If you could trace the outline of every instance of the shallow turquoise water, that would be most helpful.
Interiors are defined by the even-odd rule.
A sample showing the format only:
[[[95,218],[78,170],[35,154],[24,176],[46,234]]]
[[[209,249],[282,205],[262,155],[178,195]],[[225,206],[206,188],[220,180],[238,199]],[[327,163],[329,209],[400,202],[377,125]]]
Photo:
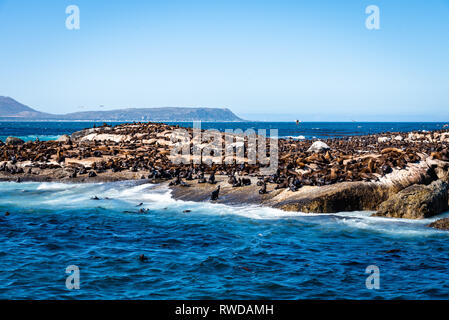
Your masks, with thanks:
[[[327,215],[288,213],[272,209],[253,206],[234,207],[218,204],[174,201],[167,190],[159,189],[152,185],[129,182],[96,184],[14,183],[0,183],[0,299],[217,299],[335,299],[339,298],[362,299],[436,299],[449,298],[448,233],[431,229],[424,226],[437,218],[418,221],[371,218],[368,212],[343,213]],[[80,290],[69,291],[64,284],[67,276],[65,270],[68,265],[77,265],[80,269]],[[380,290],[367,290],[365,269],[369,264],[380,267]],[[137,258],[143,253],[149,260],[142,262]],[[139,208],[148,208],[149,212],[139,214]],[[99,201],[89,200],[94,196],[101,197]],[[400,251],[387,254],[392,248]]]

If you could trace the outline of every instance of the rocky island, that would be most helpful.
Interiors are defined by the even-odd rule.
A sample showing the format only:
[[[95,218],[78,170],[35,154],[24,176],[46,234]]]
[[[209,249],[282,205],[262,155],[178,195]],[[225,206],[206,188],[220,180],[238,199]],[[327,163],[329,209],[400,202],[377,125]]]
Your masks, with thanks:
[[[373,211],[375,216],[415,219],[431,217],[448,210],[449,152],[449,130],[440,130],[431,132],[387,133],[338,139],[302,141],[290,139],[279,139],[278,168],[274,174],[264,175],[259,172],[263,165],[257,164],[174,164],[170,151],[175,143],[172,139],[174,131],[180,127],[157,123],[128,123],[112,127],[107,125],[83,130],[68,136],[62,136],[56,141],[41,141],[25,142],[17,138],[11,137],[0,143],[0,181],[30,181],[95,182],[126,180],[142,180],[171,188],[173,196],[178,199],[197,201],[213,201],[230,204],[243,203],[274,207],[284,210],[311,213],[330,213],[362,210]],[[243,137],[244,156],[247,160],[248,140]],[[446,228],[447,223],[434,223],[432,227]],[[191,149],[198,147],[197,143],[189,142],[187,147]],[[192,136],[193,129],[185,129]],[[270,138],[263,137],[268,145]]]

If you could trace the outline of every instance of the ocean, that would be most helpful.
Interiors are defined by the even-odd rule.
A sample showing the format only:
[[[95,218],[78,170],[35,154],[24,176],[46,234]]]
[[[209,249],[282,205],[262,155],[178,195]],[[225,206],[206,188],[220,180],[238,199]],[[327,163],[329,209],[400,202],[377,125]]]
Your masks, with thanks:
[[[448,232],[427,228],[427,224],[449,214],[422,220],[390,219],[369,216],[371,212],[343,212],[335,214],[304,214],[251,205],[231,206],[207,202],[199,203],[174,200],[169,190],[141,182],[126,181],[113,183],[81,184],[0,182],[0,299],[449,299]],[[203,123],[202,128],[233,129],[279,129],[279,136],[315,138],[340,137],[389,131],[434,130],[442,127],[444,123],[302,123],[298,126],[294,123],[251,122],[247,123]],[[86,122],[1,122],[0,139],[15,135],[26,140],[48,140],[94,125]],[[80,290],[69,290],[66,286],[66,267],[76,265],[80,272]],[[376,266],[379,270],[379,289],[367,289],[368,266]],[[149,259],[143,261],[138,258],[142,253]],[[104,200],[91,200],[95,195]],[[140,213],[141,207],[149,210]]]
[[[294,121],[290,122],[201,122],[201,129],[217,129],[221,131],[228,129],[241,129],[244,131],[248,129],[259,130],[266,130],[268,136],[270,129],[278,129],[278,137],[289,138],[302,138],[311,139],[315,138],[320,139],[349,137],[355,135],[361,135],[374,134],[384,132],[395,132],[424,131],[442,129],[446,122],[437,123],[433,122],[337,122],[303,122],[298,125]],[[103,122],[66,122],[62,121],[50,122],[24,122],[0,121],[0,140],[4,141],[9,136],[13,136],[18,137],[26,141],[31,141],[37,138],[42,141],[55,139],[62,134],[69,134],[87,128],[91,128],[95,125],[98,126],[103,124]],[[193,127],[193,122],[164,122],[173,125],[179,125],[183,127]],[[116,125],[123,122],[106,122],[111,125]]]

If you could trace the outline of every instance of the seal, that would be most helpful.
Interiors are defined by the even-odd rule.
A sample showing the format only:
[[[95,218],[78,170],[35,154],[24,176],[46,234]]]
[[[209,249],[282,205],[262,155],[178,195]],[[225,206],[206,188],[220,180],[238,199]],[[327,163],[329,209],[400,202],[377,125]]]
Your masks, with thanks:
[[[216,190],[214,190],[211,194],[211,200],[214,201],[218,199],[220,188],[220,186],[218,186]]]
[[[215,177],[215,171],[213,171],[210,175],[207,182],[210,184],[216,184]]]
[[[267,192],[267,186],[265,182],[264,181],[262,187],[259,191],[259,194],[266,194]]]

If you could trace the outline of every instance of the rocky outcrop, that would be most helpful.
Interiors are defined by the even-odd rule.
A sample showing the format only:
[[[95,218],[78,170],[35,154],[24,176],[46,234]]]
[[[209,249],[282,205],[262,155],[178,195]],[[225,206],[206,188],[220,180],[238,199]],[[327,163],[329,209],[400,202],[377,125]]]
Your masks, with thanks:
[[[315,141],[307,151],[308,152],[321,152],[329,150],[330,148],[327,144],[321,141]]]
[[[429,167],[430,168],[434,171],[437,178],[446,182],[449,182],[449,162],[441,160],[434,153],[431,157],[427,158],[426,157],[426,162]]]
[[[22,139],[15,137],[7,137],[6,141],[4,142],[8,145],[20,145],[25,143]]]
[[[430,227],[443,230],[449,230],[449,218],[444,218],[433,222],[426,226]]]
[[[295,211],[307,213],[332,213],[349,211],[370,210],[375,210],[380,202],[388,198],[389,194],[389,189],[383,187],[376,183],[356,182],[348,182],[329,186],[305,188],[301,192],[293,193],[283,199],[278,196],[272,199],[273,206],[286,211]]]
[[[385,201],[391,196],[406,188],[415,184],[429,184],[436,179],[434,172],[424,160],[419,163],[409,165],[406,169],[400,170],[395,170],[381,178],[375,182],[346,182],[320,187],[303,187],[295,193],[290,192],[282,193],[279,196],[272,198],[273,206],[289,211],[297,211],[311,213],[335,213],[341,211],[355,211],[364,210],[375,211],[381,203]]]
[[[276,189],[274,185],[267,185],[266,194],[259,194],[260,186],[256,186],[258,179],[252,178],[252,185],[238,188],[234,188],[226,182],[228,178],[224,176],[217,176],[217,183],[221,185],[220,196],[217,202],[239,204],[243,203],[254,204],[260,204],[288,211],[311,213],[333,213],[345,211],[357,211],[364,210],[375,211],[379,205],[400,190],[416,183],[424,183],[432,180],[428,174],[428,167],[423,163],[412,166],[406,170],[395,171],[376,182],[346,182],[323,186],[304,186],[295,192],[287,189]],[[198,184],[194,181],[189,189],[182,186],[171,186],[173,198],[191,201],[207,201],[216,185]]]
[[[391,196],[387,201],[381,203],[375,215],[379,216],[397,218],[420,219],[430,217],[446,211],[448,208],[448,183],[439,180],[427,185],[413,185],[404,189],[396,194]]]
[[[71,140],[70,136],[66,135],[64,135],[60,136],[56,141],[58,142],[65,143],[70,143],[71,141]]]

